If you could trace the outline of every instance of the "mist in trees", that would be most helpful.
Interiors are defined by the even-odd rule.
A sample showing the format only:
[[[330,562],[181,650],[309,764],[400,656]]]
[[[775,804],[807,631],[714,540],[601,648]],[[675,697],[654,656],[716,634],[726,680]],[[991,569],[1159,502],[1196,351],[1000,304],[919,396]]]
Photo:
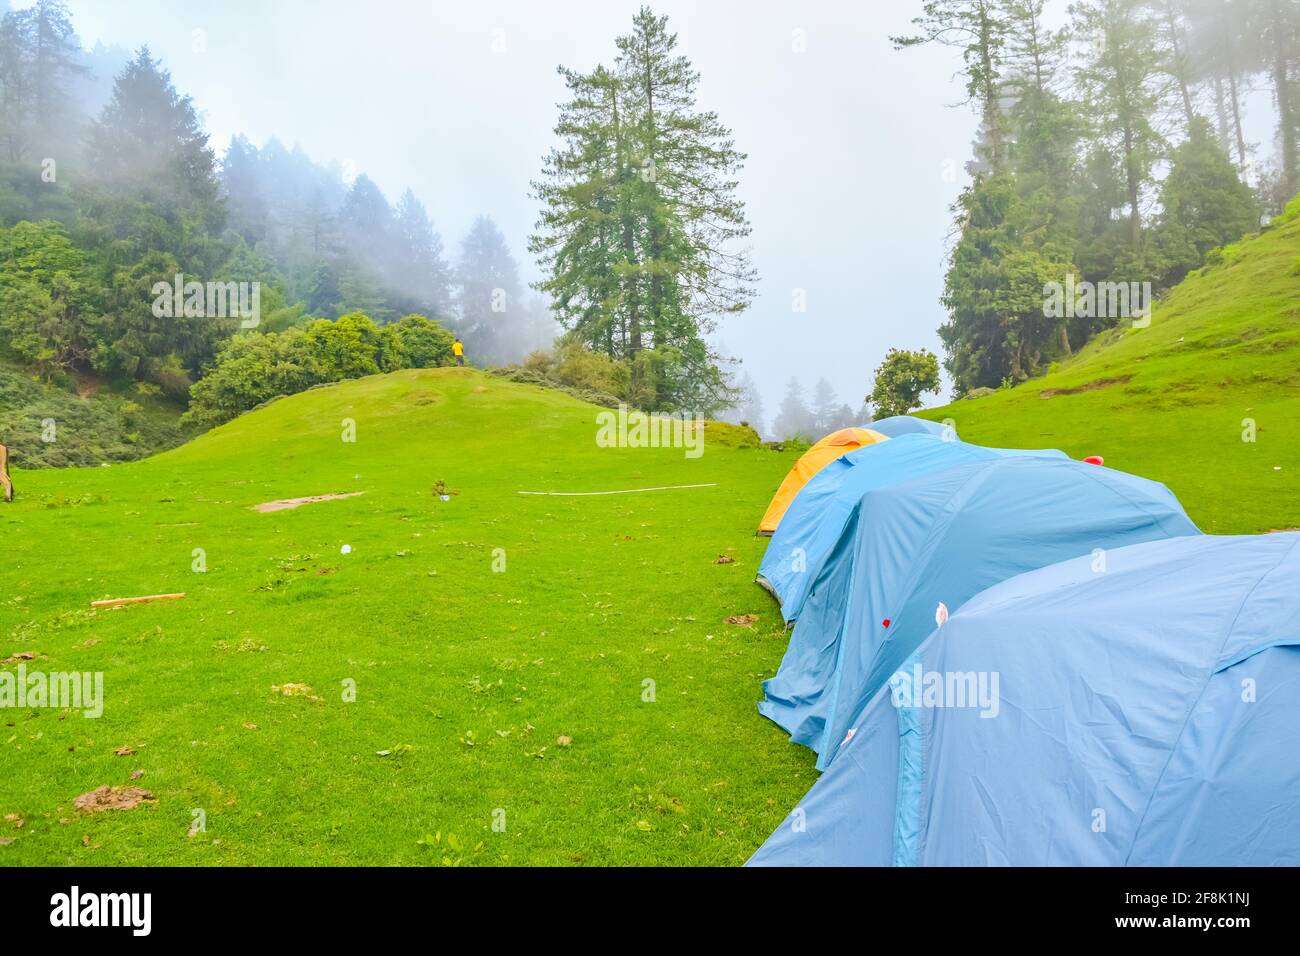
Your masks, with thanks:
[[[735,385],[739,398],[733,407],[723,414],[723,419],[738,424],[748,424],[762,437],[765,433],[765,408],[758,386],[747,372],[741,375]]]
[[[1277,214],[1297,190],[1295,90],[1300,82],[1300,5],[1293,0],[1075,0],[1063,28],[1047,28],[1043,0],[929,0],[911,36],[896,38],[899,48],[937,42],[957,49],[972,106],[982,121],[970,168],[974,180],[953,206],[958,236],[951,250],[943,297],[949,320],[939,329],[957,394],[1024,381],[1120,321],[1114,314],[1048,315],[1043,302],[1048,283],[1149,284],[1156,296],[1203,264],[1209,251],[1260,228],[1261,215]],[[1242,117],[1244,94],[1253,83],[1269,84],[1275,108],[1275,141],[1258,149],[1244,139]]]
[[[26,253],[0,266],[0,303],[14,334],[0,343],[0,352],[44,375],[95,372],[148,383],[181,399],[235,325],[230,318],[182,315],[163,319],[154,313],[152,288],[158,280],[186,271],[215,278],[236,259],[234,246],[222,237],[226,222],[215,158],[189,99],[176,91],[168,72],[142,47],[116,76],[111,95],[97,117],[84,116],[67,80],[84,72],[63,4],[47,0],[24,11],[9,12],[0,23],[0,99],[5,105],[0,137],[10,147],[2,175],[11,190],[0,193],[0,226],[11,227],[8,246]],[[53,103],[41,122],[26,121],[29,100],[35,111]],[[279,303],[272,288],[267,301],[273,310]],[[48,43],[56,53],[41,52]]]
[[[521,355],[550,345],[554,337],[554,324],[541,313],[536,302],[530,297],[525,297],[516,262],[508,247],[504,236],[490,217],[479,216],[462,242],[456,269],[456,294],[461,322],[474,361],[484,364],[499,365],[518,359]]]
[[[453,254],[449,254],[425,204],[408,188],[393,203],[365,172],[346,183],[340,166],[316,164],[297,148],[289,152],[274,138],[260,149],[236,136],[221,167],[234,230],[275,262],[284,276],[289,298],[303,302],[307,314],[328,318],[359,311],[384,324],[404,315],[417,314],[439,319],[463,337],[472,363],[485,366],[516,362],[535,349],[550,346],[558,331],[542,300],[527,294],[504,236],[488,217],[479,217]]]
[[[0,25],[0,146],[6,159],[13,162],[65,154],[75,147],[79,126],[72,89],[75,79],[87,72],[66,7],[56,0],[39,0],[30,8],[6,13]]]
[[[599,37],[590,58],[560,70],[552,152],[543,157],[532,197],[541,211],[527,247],[510,248],[500,228],[463,207],[453,228],[442,186],[344,166],[296,146],[297,128],[210,143],[203,118],[156,47],[83,49],[62,0],[39,0],[17,11],[0,2],[0,353],[26,373],[72,387],[90,376],[120,388],[156,388],[182,403],[234,336],[284,332],[359,311],[383,327],[420,314],[464,338],[473,365],[517,364],[564,332],[565,358],[552,355],[551,367],[598,369],[600,391],[644,408],[741,415],[775,434],[778,395],[728,361],[717,341],[719,323],[748,309],[757,281],[749,257],[749,216],[737,186],[746,158],[724,120],[703,105],[710,81],[682,56],[669,22],[649,10],[638,11],[621,37]],[[1025,381],[1117,325],[1111,314],[1047,314],[1044,287],[1072,276],[1081,283],[1149,282],[1158,296],[1279,210],[1297,190],[1298,0],[1080,0],[1048,6],[1039,0],[914,0],[918,21],[898,46],[941,45],[951,54],[962,98],[980,122],[969,166],[973,181],[956,201],[944,288],[943,359],[959,394]],[[241,330],[226,316],[158,319],[149,307],[153,282],[182,273],[194,279],[261,283],[263,312],[257,330]],[[781,427],[812,430],[839,419],[845,406],[817,386],[829,362],[800,372],[802,393]],[[525,199],[483,195],[480,207],[509,226]],[[765,128],[730,105],[747,143],[763,143]],[[901,237],[904,227],[877,221],[868,228]],[[872,383],[853,385],[853,404]]]
[[[364,173],[347,177],[339,163],[322,164],[273,137],[259,147],[237,133],[219,158],[192,102],[149,48],[83,50],[62,0],[40,0],[30,7],[0,15],[0,251],[0,356],[46,378],[102,376],[124,388],[135,382],[185,403],[191,386],[212,371],[239,324],[227,314],[156,314],[154,287],[161,279],[258,283],[262,313],[253,336],[308,326],[313,319],[361,313],[381,326],[415,314],[439,321],[465,337],[471,360],[481,365],[518,361],[534,349],[549,346],[558,330],[543,300],[524,292],[505,239],[486,218],[475,224],[454,267],[425,204],[408,188],[393,201]],[[498,289],[502,311],[491,309]]]
[[[832,386],[824,377],[817,380],[810,395],[797,377],[791,377],[787,382],[782,401],[772,422],[771,431],[776,439],[796,438],[812,442],[837,429],[868,423],[872,417],[864,406],[856,411],[839,400]]]

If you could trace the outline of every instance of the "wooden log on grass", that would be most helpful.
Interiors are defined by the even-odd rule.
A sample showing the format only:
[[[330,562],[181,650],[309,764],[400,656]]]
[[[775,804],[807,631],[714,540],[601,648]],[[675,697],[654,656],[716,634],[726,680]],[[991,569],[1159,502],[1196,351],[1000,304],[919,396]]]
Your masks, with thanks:
[[[115,607],[160,601],[181,599],[187,596],[184,592],[143,596],[105,599],[90,602],[92,607]]]

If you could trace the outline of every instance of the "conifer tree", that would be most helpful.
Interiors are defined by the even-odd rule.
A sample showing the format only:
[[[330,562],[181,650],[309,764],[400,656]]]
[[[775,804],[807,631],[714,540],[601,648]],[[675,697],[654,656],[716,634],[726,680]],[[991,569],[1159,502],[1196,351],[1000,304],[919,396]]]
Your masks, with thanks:
[[[550,296],[557,317],[572,339],[630,363],[635,391],[651,408],[723,408],[733,400],[707,337],[721,316],[743,312],[752,297],[755,277],[745,249],[736,247],[750,232],[743,205],[735,196],[735,175],[745,159],[716,115],[696,108],[697,72],[679,52],[666,20],[643,7],[634,18],[632,31],[616,40],[618,54],[611,68],[598,67],[588,74],[560,68],[570,94],[554,129],[562,144],[547,157],[541,180],[533,185],[544,208],[529,246],[547,274],[538,287]]]
[[[978,157],[994,174],[1002,170],[1006,156],[1006,141],[1003,118],[1003,81],[1008,38],[1008,24],[1003,0],[925,0],[922,15],[912,21],[918,33],[891,38],[898,49],[936,42],[960,50],[963,64],[960,74],[965,78],[967,97],[978,105],[985,154]]]

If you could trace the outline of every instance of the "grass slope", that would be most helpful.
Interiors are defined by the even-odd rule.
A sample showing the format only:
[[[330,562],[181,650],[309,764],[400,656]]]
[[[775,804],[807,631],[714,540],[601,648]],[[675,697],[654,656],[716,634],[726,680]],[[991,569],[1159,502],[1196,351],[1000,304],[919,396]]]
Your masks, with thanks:
[[[33,651],[32,671],[103,671],[107,706],[100,720],[47,709],[0,710],[0,837],[0,864],[423,864],[739,864],[764,840],[813,782],[811,761],[754,711],[761,678],[773,672],[786,645],[777,612],[751,578],[765,543],[752,528],[794,454],[728,446],[715,435],[695,461],[678,449],[603,449],[595,444],[595,409],[566,395],[465,370],[441,369],[373,377],[288,397],[155,458],[108,468],[17,473],[20,501],[0,509],[0,658]],[[129,785],[137,768],[156,804],[86,816],[73,809],[73,798],[102,784]],[[705,482],[718,487],[607,497],[526,497],[519,490],[592,491]],[[93,598],[188,591],[185,601],[94,612]],[[273,499],[353,490],[364,496],[257,514],[250,506]],[[286,684],[306,684],[319,701],[272,691]],[[758,613],[754,628],[727,625],[726,615]],[[457,494],[445,504],[430,493],[439,478]],[[196,808],[206,814],[206,832],[187,837]],[[342,442],[342,421],[356,420],[357,442]],[[196,548],[206,551],[206,574],[191,570]],[[356,681],[356,702],[342,700],[346,679]],[[505,549],[505,573],[492,571],[497,548]],[[654,702],[642,701],[646,679],[654,681]],[[491,826],[504,809],[504,833]]]
[[[1004,446],[1056,446],[1076,457],[1102,453],[1108,465],[1166,482],[1201,528],[1210,533],[1249,533],[1300,526],[1300,200],[1295,201],[1290,215],[1260,235],[1224,250],[1224,262],[1187,279],[1156,306],[1148,329],[1121,328],[1093,342],[1053,373],[1012,389],[920,413],[937,421],[952,417],[962,438],[979,443]],[[1256,441],[1243,442],[1244,420],[1255,421]]]

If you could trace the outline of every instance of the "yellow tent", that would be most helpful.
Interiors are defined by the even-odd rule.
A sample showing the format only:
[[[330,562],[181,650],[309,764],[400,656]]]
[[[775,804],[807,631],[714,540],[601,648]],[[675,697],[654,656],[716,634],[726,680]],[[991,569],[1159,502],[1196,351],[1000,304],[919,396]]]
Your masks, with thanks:
[[[888,436],[870,429],[851,427],[838,430],[824,437],[811,447],[795,464],[778,489],[760,523],[759,534],[771,535],[776,529],[793,499],[808,481],[830,462],[857,448],[887,440]]]

